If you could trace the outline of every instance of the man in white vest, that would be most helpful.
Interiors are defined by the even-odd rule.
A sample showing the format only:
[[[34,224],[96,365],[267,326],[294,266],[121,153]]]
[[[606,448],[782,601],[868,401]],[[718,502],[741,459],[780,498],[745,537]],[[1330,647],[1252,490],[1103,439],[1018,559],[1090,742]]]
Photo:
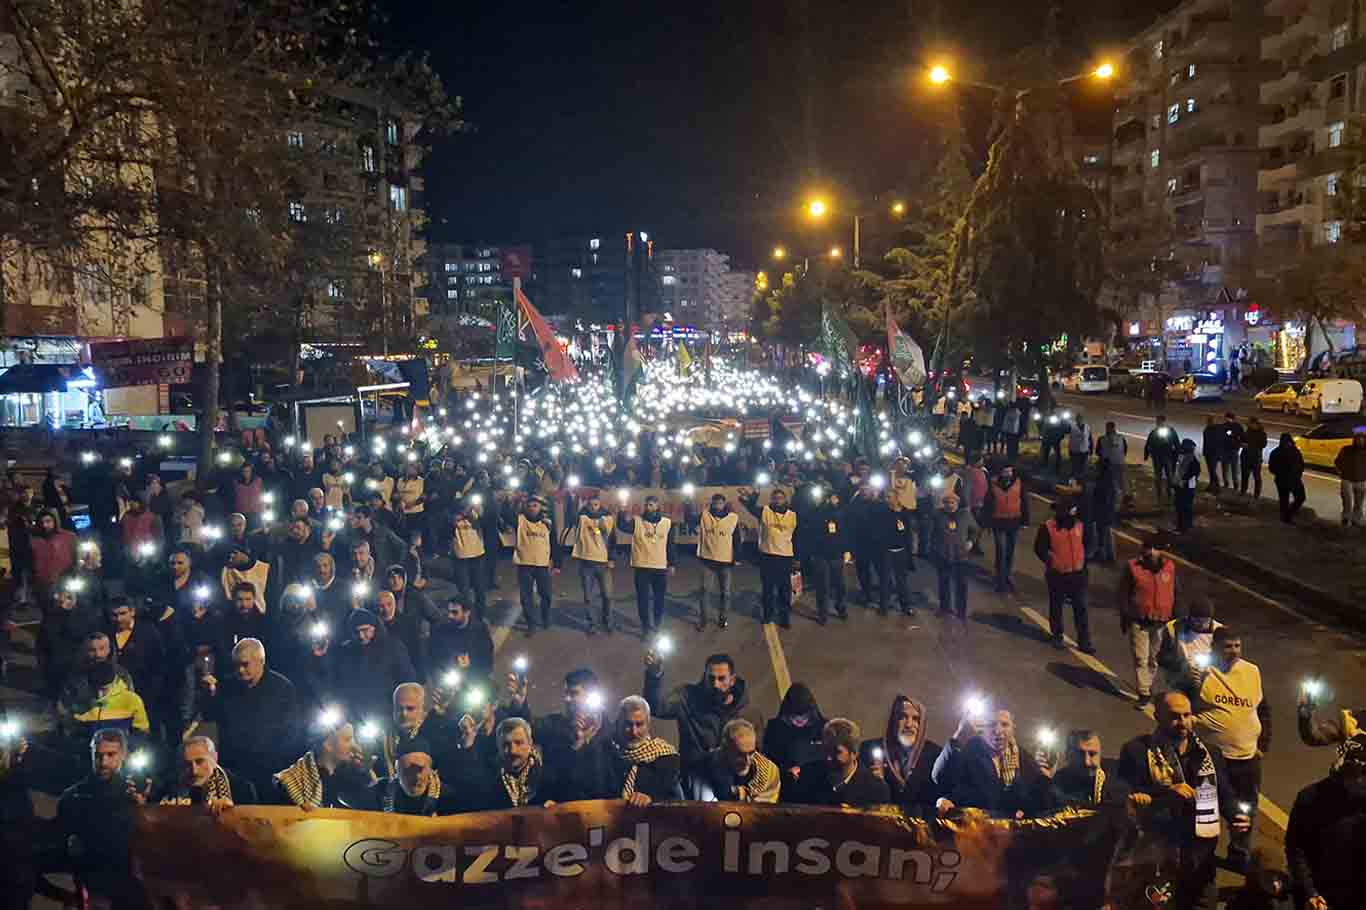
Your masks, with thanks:
[[[712,496],[708,508],[698,520],[697,556],[702,564],[702,576],[699,606],[698,630],[704,629],[707,624],[707,601],[710,590],[715,589],[718,597],[717,625],[724,629],[727,625],[727,611],[730,595],[732,570],[739,551],[739,517],[729,507],[724,495],[717,493]]]
[[[612,634],[611,607],[613,562],[610,557],[610,547],[615,527],[615,519],[603,505],[600,492],[595,490],[589,494],[586,506],[566,516],[566,523],[574,532],[574,541],[571,554],[576,561],[586,607],[587,634],[595,635],[596,627],[593,611],[594,592],[600,602],[601,627],[608,634]],[[578,499],[570,499],[569,509],[577,509]]]
[[[772,624],[776,611],[779,627],[790,629],[791,580],[794,552],[793,541],[797,523],[797,514],[789,507],[786,492],[775,488],[770,494],[769,505],[757,508],[758,493],[754,493],[740,500],[759,521],[759,557],[762,592],[762,623]]]
[[[545,510],[543,500],[538,494],[529,497],[516,517],[513,561],[517,572],[520,600],[527,626],[526,633],[528,637],[534,634],[535,628],[533,609],[535,598],[539,597],[543,627],[549,629],[551,602],[551,576],[560,573],[560,554],[555,542],[553,520]]]
[[[630,562],[633,569],[638,611],[643,637],[647,637],[659,629],[663,618],[668,576],[674,573],[674,537],[671,519],[662,515],[658,496],[650,495],[645,500],[640,518],[633,518],[624,509],[619,513],[617,526],[631,537]]]

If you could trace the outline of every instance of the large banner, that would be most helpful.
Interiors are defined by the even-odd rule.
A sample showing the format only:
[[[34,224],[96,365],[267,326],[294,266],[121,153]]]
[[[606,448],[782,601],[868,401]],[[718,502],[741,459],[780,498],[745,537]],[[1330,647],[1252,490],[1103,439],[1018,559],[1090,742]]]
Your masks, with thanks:
[[[113,388],[146,385],[189,383],[192,379],[194,359],[194,339],[190,337],[169,337],[163,338],[91,343],[91,363],[104,388]]]
[[[1143,892],[1154,893],[1159,855],[1143,863],[1113,862],[1124,828],[1123,813],[1068,812],[1038,820],[1001,821],[982,818],[931,825],[896,812],[715,803],[664,804],[636,810],[619,801],[593,801],[541,808],[430,818],[353,811],[255,807],[228,810],[219,820],[196,808],[160,808],[143,812],[134,843],[135,863],[154,899],[179,908],[216,906],[448,908],[715,907],[775,910],[949,906],[966,910],[1031,906],[1025,895],[1047,888],[1061,899],[1045,905],[1150,909]]]

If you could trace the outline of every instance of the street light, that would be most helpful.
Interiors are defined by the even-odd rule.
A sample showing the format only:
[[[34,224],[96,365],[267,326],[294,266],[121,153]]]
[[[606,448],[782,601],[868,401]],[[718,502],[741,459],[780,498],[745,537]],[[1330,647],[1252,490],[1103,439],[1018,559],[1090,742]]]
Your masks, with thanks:
[[[1108,62],[1102,62],[1095,70],[1093,74],[1095,77],[1103,80],[1111,78],[1114,74],[1115,70],[1112,64]]]
[[[807,212],[810,217],[818,219],[822,218],[828,213],[829,208],[826,202],[820,198],[812,198],[807,205]]]
[[[932,83],[937,84],[943,84],[947,82],[951,79],[951,75],[945,66],[941,65],[934,65],[929,72],[929,78]]]
[[[772,254],[772,259],[780,261],[786,258],[787,252],[783,246],[779,245],[774,247]]]
[[[829,252],[830,259],[838,259],[843,256],[842,249],[838,246],[832,246]]]
[[[906,208],[905,202],[897,201],[891,205],[891,213],[897,217],[904,215]]]

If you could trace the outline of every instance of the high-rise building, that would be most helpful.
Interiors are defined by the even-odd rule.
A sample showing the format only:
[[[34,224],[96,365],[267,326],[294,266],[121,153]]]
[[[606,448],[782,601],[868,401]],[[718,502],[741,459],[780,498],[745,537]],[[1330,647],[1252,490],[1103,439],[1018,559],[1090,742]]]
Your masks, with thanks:
[[[494,322],[499,304],[512,301],[513,278],[520,278],[525,292],[530,296],[534,273],[532,247],[526,244],[496,245],[485,243],[429,243],[420,265],[427,277],[426,291],[430,315],[433,319],[471,314]]]
[[[725,278],[729,271],[729,256],[712,249],[686,249],[682,250],[660,250],[656,256],[656,267],[659,272],[661,309],[671,314],[675,322],[701,326],[711,322],[721,300]]]
[[[610,233],[568,235],[553,238],[545,245],[538,264],[541,302],[537,305],[545,314],[567,314],[587,325],[611,325],[623,323],[629,313],[633,322],[643,313],[660,311],[660,290],[653,243],[648,230]]]
[[[710,316],[712,327],[719,330],[736,331],[742,330],[749,324],[751,307],[755,292],[756,273],[751,271],[739,271],[731,270],[724,276],[719,299]]]

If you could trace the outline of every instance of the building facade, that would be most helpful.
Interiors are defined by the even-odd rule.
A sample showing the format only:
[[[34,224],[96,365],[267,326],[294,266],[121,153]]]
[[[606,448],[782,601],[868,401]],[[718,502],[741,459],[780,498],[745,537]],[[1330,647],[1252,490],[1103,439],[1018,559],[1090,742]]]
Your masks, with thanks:
[[[529,244],[498,245],[480,243],[428,243],[421,263],[426,279],[426,289],[429,313],[433,320],[470,315],[494,322],[499,305],[513,300],[513,278],[520,279],[525,293],[532,296],[535,277],[533,250]]]
[[[629,312],[631,321],[638,320],[641,313],[659,313],[661,286],[655,258],[654,242],[649,231],[628,231],[614,233],[565,235],[552,238],[546,243],[539,258],[538,273],[542,313],[566,315],[588,326],[622,324]]]

